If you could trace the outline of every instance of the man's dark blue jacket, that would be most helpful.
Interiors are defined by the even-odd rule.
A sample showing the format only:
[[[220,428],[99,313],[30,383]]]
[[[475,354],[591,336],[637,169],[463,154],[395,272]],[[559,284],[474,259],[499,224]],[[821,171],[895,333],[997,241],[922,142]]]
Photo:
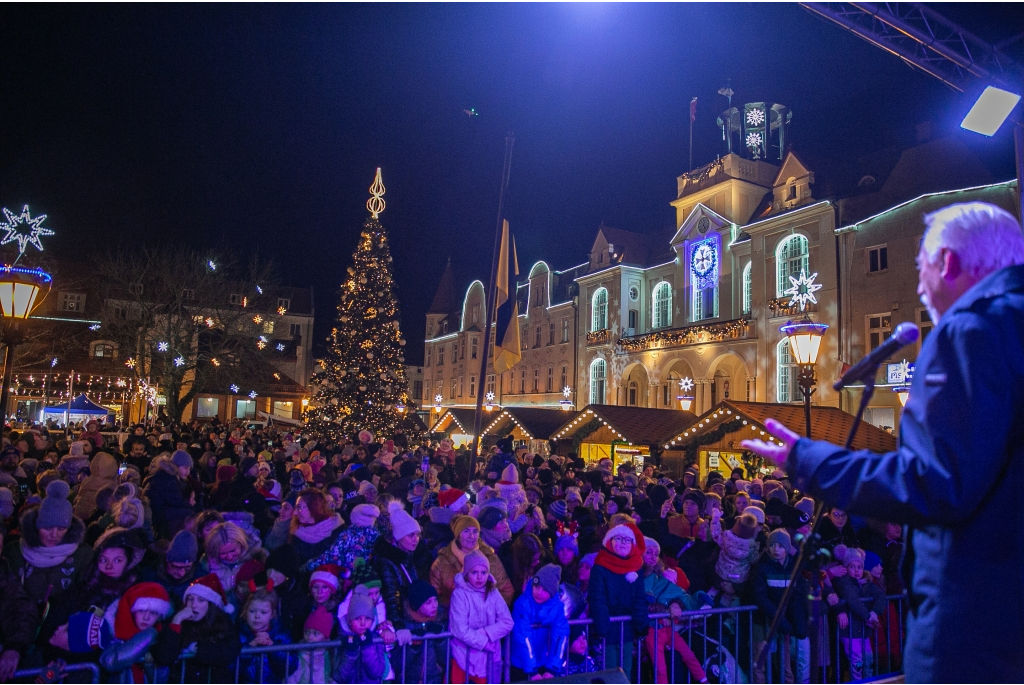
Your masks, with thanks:
[[[905,564],[910,604],[905,664],[906,682],[1024,682],[1024,359],[1024,266],[1011,266],[989,275],[961,296],[944,315],[922,346],[903,418],[900,450],[890,453],[852,452],[828,443],[801,439],[791,452],[787,466],[795,486],[853,513],[909,526]]]

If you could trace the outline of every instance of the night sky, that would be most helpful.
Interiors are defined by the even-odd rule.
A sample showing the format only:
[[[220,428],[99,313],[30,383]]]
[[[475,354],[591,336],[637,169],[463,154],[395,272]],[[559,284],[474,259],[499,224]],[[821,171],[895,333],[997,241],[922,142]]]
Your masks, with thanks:
[[[890,145],[913,142],[915,124],[931,119],[938,132],[964,136],[1001,181],[1013,177],[1012,143],[1007,126],[991,141],[956,128],[971,102],[918,71],[795,5],[420,5],[345,5],[86,6],[6,5],[0,28],[0,204],[45,213],[56,235],[45,244],[58,258],[81,259],[133,244],[213,247],[274,257],[284,283],[315,287],[320,339],[332,324],[336,294],[366,213],[365,204],[376,167],[383,167],[387,207],[381,219],[389,229],[410,363],[422,354],[424,316],[447,258],[453,259],[460,289],[489,270],[505,132],[517,136],[506,213],[516,235],[522,271],[540,257],[559,269],[583,262],[599,222],[633,231],[659,232],[672,225],[676,177],[688,167],[688,102],[698,96],[693,165],[705,164],[724,151],[715,119],[727,106],[717,91],[730,78],[735,102],[782,102],[795,112],[790,130],[794,150],[836,165]],[[939,11],[995,44],[1021,29],[1018,6],[936,5]]]

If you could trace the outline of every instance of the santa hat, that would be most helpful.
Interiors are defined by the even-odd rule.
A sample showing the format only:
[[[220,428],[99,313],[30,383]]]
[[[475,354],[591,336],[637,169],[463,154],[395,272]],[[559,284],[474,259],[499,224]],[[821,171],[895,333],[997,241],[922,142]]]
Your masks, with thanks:
[[[516,464],[511,463],[502,471],[501,478],[498,484],[503,485],[507,485],[518,484],[519,480],[519,472]]]
[[[454,511],[461,511],[469,502],[468,495],[462,490],[455,488],[451,488],[438,493],[438,499],[439,505]]]
[[[333,588],[333,592],[337,592],[340,586],[340,577],[342,570],[339,565],[331,564],[325,564],[318,567],[311,575],[309,583],[310,587],[315,582],[325,583]]]
[[[155,582],[144,582],[131,586],[114,604],[107,612],[114,614],[114,637],[120,640],[126,640],[130,639],[139,632],[132,617],[135,612],[148,610],[156,612],[161,618],[166,618],[171,612],[173,608],[168,594],[164,587]]]
[[[188,596],[195,595],[206,600],[224,611],[230,614],[234,612],[234,607],[228,604],[222,584],[219,578],[216,574],[210,573],[194,581],[185,591],[183,595],[183,600],[186,600]]]
[[[602,546],[606,546],[612,538],[619,536],[628,537],[632,541],[634,545],[638,542],[633,528],[624,524],[619,524],[609,529],[602,541]]]

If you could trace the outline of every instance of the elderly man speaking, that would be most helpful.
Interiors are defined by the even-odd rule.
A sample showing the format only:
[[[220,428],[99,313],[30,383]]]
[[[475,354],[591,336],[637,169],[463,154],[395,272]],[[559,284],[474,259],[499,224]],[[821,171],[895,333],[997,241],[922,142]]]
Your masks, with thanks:
[[[900,450],[885,454],[847,450],[829,443],[801,438],[776,421],[767,421],[767,429],[782,442],[781,446],[758,440],[743,441],[744,447],[784,465],[795,487],[851,512],[909,526],[904,566],[910,604],[905,662],[906,682],[1024,682],[1024,357],[1024,236],[1017,221],[1003,209],[984,203],[954,204],[925,216],[926,230],[916,262],[919,273],[918,293],[937,325],[922,346],[903,418]]]

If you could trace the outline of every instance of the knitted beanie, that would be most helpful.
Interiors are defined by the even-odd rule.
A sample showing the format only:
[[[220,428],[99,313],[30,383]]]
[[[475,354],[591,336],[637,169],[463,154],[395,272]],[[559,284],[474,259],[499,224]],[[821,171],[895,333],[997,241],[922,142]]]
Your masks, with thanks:
[[[808,497],[803,497],[794,504],[795,508],[806,514],[809,518],[813,516],[815,504],[814,500]]]
[[[226,465],[222,465],[217,468],[216,475],[216,480],[219,482],[227,482],[233,480],[237,473],[237,469],[232,465],[228,464]]]
[[[176,467],[183,468],[193,468],[193,460],[189,453],[183,450],[177,450],[172,455],[171,460]]]
[[[356,527],[372,527],[381,513],[379,508],[374,505],[368,504],[361,504],[354,507],[350,516],[352,525]]]
[[[770,548],[774,544],[779,544],[791,555],[796,553],[796,550],[793,548],[789,534],[785,529],[780,528],[773,531],[768,535],[767,544],[766,546]]]
[[[303,630],[314,630],[318,631],[326,638],[330,639],[334,624],[334,618],[322,605],[315,608],[307,618],[303,626]]]
[[[195,563],[199,556],[199,541],[196,537],[196,533],[190,530],[179,530],[167,551],[166,559],[171,562],[180,564],[187,563]]]
[[[567,516],[567,507],[564,500],[556,500],[549,506],[549,513],[555,518],[559,520],[564,520]]]
[[[757,519],[751,513],[744,513],[735,519],[735,521],[731,531],[735,536],[741,539],[751,539],[756,535],[759,525]]]
[[[519,482],[519,471],[515,463],[511,463],[502,471],[501,475],[500,482],[504,484],[514,484]]]
[[[481,527],[479,521],[474,517],[466,515],[462,515],[455,518],[450,525],[453,531],[455,538],[458,538],[463,531],[464,530],[469,527],[473,527],[480,531]]]
[[[532,584],[541,586],[551,597],[558,598],[559,585],[561,581],[561,567],[555,564],[546,564],[538,570],[532,580]]]
[[[73,510],[71,502],[67,499],[70,493],[70,488],[64,480],[54,480],[46,486],[46,497],[39,508],[36,520],[36,529],[57,528],[70,528],[73,516]]]
[[[353,566],[353,570],[351,576],[353,585],[358,586],[362,586],[368,589],[382,587],[382,582],[380,578],[374,570],[371,564],[367,563],[365,559],[361,558],[357,558]]]
[[[758,523],[763,525],[765,522],[765,513],[763,509],[759,507],[751,505],[751,506],[746,507],[742,513],[754,517]]]
[[[478,550],[475,550],[465,556],[463,568],[464,573],[468,574],[474,568],[481,566],[489,571],[490,565],[486,556]]]
[[[407,597],[410,608],[418,611],[422,605],[432,597],[437,597],[437,591],[427,580],[417,578],[409,586],[407,592]]]
[[[361,617],[368,617],[372,619],[376,617],[376,609],[375,604],[369,595],[358,586],[353,592],[349,600],[348,611],[346,617],[346,621],[350,623],[355,619]]]
[[[390,511],[390,520],[393,536],[396,541],[408,535],[421,532],[421,526],[405,509],[400,506]]]
[[[591,567],[592,567],[596,564],[597,553],[588,553],[590,554],[583,555],[580,560],[580,564],[581,566],[585,565]]]
[[[103,615],[98,615],[92,611],[84,611],[73,614],[68,618],[67,627],[69,651],[80,654],[89,653],[97,649],[104,649],[111,643],[113,636],[112,626]]]
[[[507,514],[495,507],[490,507],[483,510],[479,516],[479,524],[482,529],[489,530],[493,530],[503,520],[507,519]]]

